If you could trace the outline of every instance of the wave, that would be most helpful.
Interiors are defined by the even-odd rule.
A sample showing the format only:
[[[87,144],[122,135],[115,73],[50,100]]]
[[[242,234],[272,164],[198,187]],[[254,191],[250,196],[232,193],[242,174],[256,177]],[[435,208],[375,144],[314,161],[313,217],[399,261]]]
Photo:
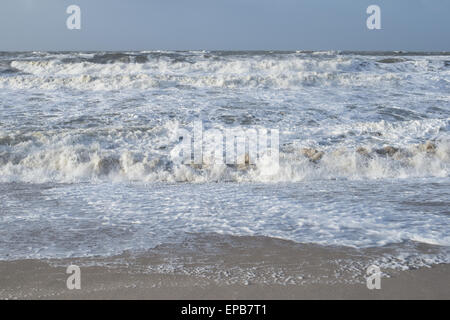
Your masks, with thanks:
[[[0,134],[0,182],[58,182],[65,183],[89,181],[162,182],[265,182],[269,183],[284,182],[298,182],[312,180],[347,179],[380,179],[391,178],[398,179],[416,177],[448,177],[450,173],[450,139],[443,139],[395,146],[391,145],[379,146],[370,145],[348,146],[332,145],[326,148],[314,147],[303,147],[290,143],[283,145],[279,157],[279,167],[273,158],[261,156],[254,164],[232,165],[216,165],[204,155],[202,164],[178,164],[173,152],[177,143],[177,135],[166,128],[151,129],[119,129],[99,131],[85,130],[58,132],[37,132],[25,134]]]
[[[45,59],[21,59],[9,61],[12,68],[26,74],[22,74],[11,77],[0,77],[0,88],[27,89],[35,88],[51,90],[66,88],[89,90],[116,90],[128,88],[144,89],[158,87],[214,87],[237,88],[243,87],[286,88],[320,85],[343,86],[378,86],[384,83],[388,85],[407,85],[416,78],[428,82],[430,87],[448,88],[450,83],[446,60],[441,57],[400,58],[396,57],[366,57],[333,55],[328,56],[298,53],[294,54],[248,55],[234,53],[230,56],[224,54],[202,53],[192,53],[155,52],[139,54],[113,53],[58,56]],[[438,70],[441,74],[435,77]]]

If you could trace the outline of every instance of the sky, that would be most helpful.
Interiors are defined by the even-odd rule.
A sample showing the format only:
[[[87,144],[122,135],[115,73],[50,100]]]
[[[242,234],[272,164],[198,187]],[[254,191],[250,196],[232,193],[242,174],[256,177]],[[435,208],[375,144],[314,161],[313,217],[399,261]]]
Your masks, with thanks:
[[[113,50],[314,50],[344,50],[385,51],[394,50],[417,51],[450,51],[450,0],[253,0],[0,0],[0,51],[49,51],[72,50],[78,51]],[[381,30],[369,30],[365,24],[369,16],[366,12],[367,6],[377,4],[381,9]],[[69,30],[65,24],[69,16],[66,12],[67,7],[73,4],[81,7],[81,30]]]

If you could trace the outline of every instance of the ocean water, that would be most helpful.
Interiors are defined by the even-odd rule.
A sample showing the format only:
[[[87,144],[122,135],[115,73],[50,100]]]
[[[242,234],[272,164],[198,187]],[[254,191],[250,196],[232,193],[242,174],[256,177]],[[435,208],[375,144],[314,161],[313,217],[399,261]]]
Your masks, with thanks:
[[[398,246],[396,262],[411,267],[425,264],[448,263],[450,254],[450,53],[295,52],[157,52],[117,53],[36,52],[30,53],[0,53],[0,260],[106,256],[149,250],[163,244],[184,243],[194,235],[272,237],[304,244],[365,249]],[[194,121],[201,121],[205,129],[279,129],[279,169],[274,171],[272,162],[258,161],[249,167],[178,164],[174,161],[173,150],[180,144],[179,129],[191,130]],[[433,246],[432,253],[419,250],[422,245]]]

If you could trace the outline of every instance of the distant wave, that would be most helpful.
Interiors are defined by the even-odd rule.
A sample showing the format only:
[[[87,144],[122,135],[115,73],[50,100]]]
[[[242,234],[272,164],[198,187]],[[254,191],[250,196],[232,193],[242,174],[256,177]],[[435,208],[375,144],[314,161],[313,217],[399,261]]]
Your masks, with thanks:
[[[165,87],[213,87],[236,88],[248,87],[275,88],[301,88],[307,86],[367,86],[382,85],[405,86],[411,84],[411,76],[420,77],[431,85],[447,91],[450,85],[447,56],[428,55],[417,57],[410,55],[358,55],[314,52],[310,53],[226,52],[150,52],[148,53],[85,53],[47,54],[18,57],[7,60],[12,69],[23,73],[8,77],[0,77],[0,88],[19,89],[33,89],[50,90],[68,88],[82,90],[105,90],[138,89]],[[441,72],[444,78],[437,79],[432,76],[436,72]]]

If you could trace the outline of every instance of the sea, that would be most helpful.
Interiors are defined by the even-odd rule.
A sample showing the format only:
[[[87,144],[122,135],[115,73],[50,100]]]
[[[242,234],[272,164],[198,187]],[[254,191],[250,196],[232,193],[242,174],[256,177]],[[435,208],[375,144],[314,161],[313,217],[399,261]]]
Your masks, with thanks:
[[[407,269],[450,262],[450,52],[243,51],[145,51],[140,52],[0,52],[0,260],[41,259],[61,259],[77,257],[106,257],[138,254],[166,248],[186,248],[214,263],[214,254],[227,246],[243,247],[271,239],[286,241],[292,245],[350,252],[380,252],[371,262],[385,267]],[[194,124],[200,122],[205,130],[279,130],[279,155],[276,163],[259,159],[252,164],[215,166],[210,163],[191,164],[177,162],[174,153],[180,143],[180,130],[192,131]],[[164,270],[175,269],[175,260],[167,259]],[[203,249],[195,249],[200,241]]]

